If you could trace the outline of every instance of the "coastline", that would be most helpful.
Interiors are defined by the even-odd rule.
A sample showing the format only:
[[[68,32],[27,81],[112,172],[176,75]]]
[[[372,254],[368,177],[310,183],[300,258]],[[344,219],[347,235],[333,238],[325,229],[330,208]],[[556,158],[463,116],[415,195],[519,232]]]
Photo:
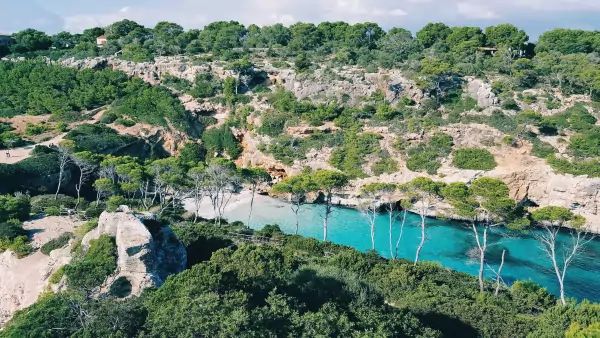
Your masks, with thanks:
[[[443,203],[438,203],[431,206],[428,210],[426,217],[433,219],[461,222],[465,221],[465,219],[451,213],[448,206]],[[249,204],[251,199],[251,191],[247,189],[243,189],[240,193],[232,195],[230,200],[224,210],[224,214],[230,213],[242,205]],[[289,201],[284,198],[263,193],[256,192],[254,202],[254,209],[260,208],[263,203],[272,204],[276,202],[283,204],[288,205]],[[339,195],[335,195],[332,201],[335,207],[357,210],[358,199],[354,198],[344,198]],[[208,198],[204,197],[201,201],[198,216],[207,219],[214,219],[216,215]],[[591,234],[596,235],[600,235],[600,224],[589,225],[585,227],[585,232]],[[186,211],[193,213],[195,208],[193,200],[190,198],[184,200],[184,207]],[[409,209],[408,212],[413,214],[418,215],[417,209]],[[305,203],[308,204],[320,204],[317,202]],[[565,230],[569,227],[563,227]]]

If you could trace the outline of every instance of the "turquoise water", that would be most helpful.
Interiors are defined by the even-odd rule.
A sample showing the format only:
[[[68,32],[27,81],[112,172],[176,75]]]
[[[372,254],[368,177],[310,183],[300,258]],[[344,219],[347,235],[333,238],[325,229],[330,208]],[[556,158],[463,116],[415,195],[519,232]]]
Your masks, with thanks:
[[[553,293],[558,295],[558,285],[549,260],[541,248],[533,233],[523,234],[514,234],[502,229],[492,229],[488,236],[488,250],[486,256],[487,263],[496,270],[500,261],[502,250],[506,249],[505,263],[502,273],[503,280],[509,285],[517,280],[531,280],[543,286]],[[476,246],[474,235],[471,229],[456,222],[428,219],[426,234],[427,240],[420,256],[421,261],[434,261],[454,270],[476,275],[479,267],[477,261],[469,257],[467,252]],[[585,246],[583,253],[570,265],[565,281],[567,297],[600,301],[600,240],[596,238]],[[366,218],[359,212],[353,209],[336,208],[330,219],[328,238],[332,242],[353,247],[361,251],[368,251],[371,247],[370,231]],[[295,216],[285,202],[260,196],[255,205],[250,226],[256,230],[267,224],[278,224],[285,233],[295,233]],[[398,253],[400,257],[414,260],[415,251],[420,238],[420,219],[418,215],[408,213]],[[300,212],[300,235],[322,239],[322,219],[323,205],[304,205]],[[387,214],[381,214],[376,221],[376,251],[384,257],[390,257],[389,240],[389,226]],[[249,205],[242,203],[224,215],[231,221],[247,221]],[[558,249],[570,241],[568,232],[560,233]],[[394,224],[393,232],[394,246],[399,233],[401,217]],[[492,271],[486,269],[486,276],[491,279],[495,276]]]

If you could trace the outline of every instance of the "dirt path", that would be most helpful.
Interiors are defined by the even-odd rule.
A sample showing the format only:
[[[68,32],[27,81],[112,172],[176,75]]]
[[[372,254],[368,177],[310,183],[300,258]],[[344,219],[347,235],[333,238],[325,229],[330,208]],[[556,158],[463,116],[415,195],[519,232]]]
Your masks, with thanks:
[[[13,164],[23,160],[31,156],[31,154],[36,145],[50,146],[51,145],[57,145],[63,140],[67,133],[66,132],[58,135],[46,141],[39,143],[11,149],[9,150],[1,150],[0,157],[0,163],[9,164]],[[72,123],[69,127],[70,129],[82,124],[93,124],[99,121],[106,109],[101,109],[89,120]]]

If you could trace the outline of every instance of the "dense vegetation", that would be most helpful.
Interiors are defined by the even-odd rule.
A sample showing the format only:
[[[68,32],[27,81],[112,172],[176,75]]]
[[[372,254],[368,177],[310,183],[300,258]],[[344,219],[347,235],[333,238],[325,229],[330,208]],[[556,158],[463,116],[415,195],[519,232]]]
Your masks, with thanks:
[[[16,314],[0,337],[43,336],[141,336],[280,336],[557,337],[597,333],[600,305],[554,297],[532,282],[518,281],[508,286],[478,278],[419,261],[419,251],[425,245],[428,207],[440,202],[450,206],[451,217],[460,216],[475,233],[482,272],[487,261],[480,239],[493,224],[521,232],[534,225],[551,232],[566,224],[579,230],[585,220],[566,208],[548,206],[534,210],[510,198],[508,186],[500,180],[482,176],[467,183],[445,183],[421,176],[401,185],[377,182],[361,188],[361,210],[368,217],[385,208],[390,214],[390,229],[395,212],[417,210],[421,217],[421,239],[414,262],[379,257],[375,252],[362,253],[327,242],[327,226],[336,195],[353,179],[396,172],[400,166],[389,152],[400,155],[409,170],[434,175],[445,162],[459,169],[491,170],[497,165],[489,147],[532,145],[531,154],[545,159],[556,171],[600,177],[600,128],[596,125],[600,92],[600,33],[557,29],[543,34],[534,46],[523,31],[508,24],[489,27],[449,27],[439,22],[427,25],[415,35],[401,28],[385,31],[373,23],[328,23],[246,27],[236,22],[215,22],[199,30],[184,31],[179,25],[161,21],[152,30],[126,19],[104,28],[89,29],[80,34],[60,33],[51,37],[32,29],[13,34],[14,44],[0,53],[28,58],[109,55],[121,50],[120,58],[139,62],[165,55],[189,54],[193,63],[220,62],[232,75],[224,79],[202,72],[192,82],[164,75],[161,86],[152,86],[114,70],[77,70],[60,67],[46,61],[0,62],[0,117],[51,114],[55,121],[68,122],[86,119],[80,111],[109,106],[98,124],[56,128],[67,133],[63,144],[35,148],[32,156],[14,164],[0,164],[0,192],[14,195],[0,195],[0,251],[11,250],[23,257],[33,251],[21,223],[34,215],[73,214],[90,220],[123,204],[137,210],[154,212],[164,224],[170,224],[188,253],[188,270],[169,278],[161,287],[145,291],[140,297],[122,298],[131,292],[131,282],[118,278],[107,293],[95,298],[92,293],[116,270],[116,240],[105,235],[83,247],[82,236],[96,225],[94,221],[46,243],[40,250],[47,254],[73,240],[74,259],[50,278],[54,284],[66,279],[68,290],[42,296],[31,308]],[[257,132],[264,142],[258,147],[288,166],[330,149],[329,164],[338,170],[303,171],[276,184],[271,191],[289,198],[297,219],[310,192],[323,204],[324,242],[284,234],[273,224],[254,234],[242,224],[227,224],[223,218],[224,207],[245,185],[255,197],[258,185],[272,182],[269,173],[257,168],[238,169],[232,161],[241,155],[240,134]],[[283,87],[265,88],[265,73],[252,63],[267,56],[274,66],[293,67],[299,77],[308,77],[319,69],[328,80],[341,76],[331,69],[354,64],[370,74],[382,68],[400,68],[426,95],[418,104],[393,85],[389,89],[399,97],[391,102],[381,90],[351,102],[349,95],[317,103],[297,98]],[[140,122],[186,132],[191,138],[176,157],[168,157],[153,141],[118,134],[110,125],[130,127]],[[503,144],[482,140],[482,148],[457,148],[452,137],[438,128],[461,123],[484,123],[503,133]],[[181,93],[227,108],[232,113],[224,123],[205,129],[214,119],[191,116],[174,95]],[[467,74],[488,79],[500,105],[485,112],[463,90]],[[199,205],[205,197],[217,216],[210,222],[183,213],[183,202]],[[25,143],[9,124],[0,124],[0,148],[11,148]],[[545,115],[536,110],[563,108],[563,94],[585,94],[592,99]],[[51,127],[33,123],[25,128],[25,136],[41,135]],[[306,134],[291,136],[285,130],[295,126],[307,127]],[[237,238],[241,232],[264,245],[247,244]],[[105,34],[108,45],[98,48],[94,38]],[[379,128],[389,131],[385,138],[375,131]],[[388,198],[395,193],[403,197],[399,201]],[[268,103],[264,112],[254,108]]]
[[[110,70],[77,70],[36,61],[24,61],[22,62],[0,62],[0,117],[10,117],[22,114],[40,115],[51,114],[58,120],[69,121],[86,119],[81,112],[82,111],[114,103],[113,114],[130,118],[136,121],[166,127],[170,126],[189,133],[194,131],[193,121],[180,103],[169,91],[162,87],[153,87],[136,78],[128,78],[124,73]]]
[[[100,336],[113,335],[136,336],[191,336],[224,335],[246,336],[357,335],[428,337],[449,336],[477,336],[562,337],[572,324],[585,328],[598,320],[598,304],[585,303],[557,306],[554,297],[531,282],[518,282],[495,297],[477,293],[475,278],[427,263],[417,265],[401,260],[387,261],[371,253],[363,254],[352,249],[295,236],[283,236],[276,227],[258,234],[273,238],[271,244],[262,246],[240,243],[233,245],[228,233],[240,230],[234,225],[221,229],[205,223],[191,224],[174,225],[175,230],[188,247],[204,248],[208,255],[189,269],[168,279],[159,289],[146,291],[142,297],[119,300],[109,297],[97,299],[83,297],[76,291],[61,292],[43,297],[31,308],[17,314],[0,336]],[[51,329],[61,324],[60,334]]]

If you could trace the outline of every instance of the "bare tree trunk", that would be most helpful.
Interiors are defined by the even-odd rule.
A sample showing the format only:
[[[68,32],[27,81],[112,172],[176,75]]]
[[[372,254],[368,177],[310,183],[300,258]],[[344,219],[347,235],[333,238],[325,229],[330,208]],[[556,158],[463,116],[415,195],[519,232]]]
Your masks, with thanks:
[[[388,204],[388,212],[389,240],[389,244],[390,256],[394,259],[396,258],[395,257],[393,249],[393,236],[392,232],[393,228],[393,212],[394,210],[393,205],[390,201]]]
[[[505,254],[506,250],[504,250],[502,251],[501,262],[499,268],[496,275],[496,284],[494,294],[496,296],[498,295],[501,284],[501,273],[504,263],[505,258]]]
[[[564,282],[569,265],[579,252],[583,246],[593,239],[595,237],[591,236],[589,238],[580,231],[571,231],[571,239],[572,243],[569,249],[565,248],[566,252],[563,253],[562,267],[560,267],[557,259],[556,244],[559,227],[544,226],[547,234],[538,236],[542,244],[542,248],[546,253],[550,259],[559,284],[561,305],[566,305],[565,290]]]
[[[253,208],[254,199],[257,185],[253,183],[252,188],[252,193],[251,197],[250,208],[249,212],[248,219],[246,226],[250,227],[250,224]]]
[[[330,214],[331,214],[332,210],[331,201],[332,195],[331,191],[327,193],[326,201],[325,212],[323,224],[323,241],[327,241],[328,222]]]
[[[472,223],[472,227],[478,248],[479,252],[479,259],[480,263],[479,268],[478,277],[480,292],[483,293],[484,291],[484,274],[485,254],[487,247],[487,226],[483,232],[483,243],[480,241],[478,232],[475,223]]]
[[[394,258],[398,259],[398,250],[403,233],[403,229],[405,224],[407,212],[406,208],[403,212],[403,217],[400,228],[400,233],[397,241],[395,247],[395,256]]]
[[[416,252],[414,264],[415,267],[419,259],[420,253],[424,245],[425,239],[425,217],[424,213],[425,211],[423,207],[420,213],[421,221],[421,235],[420,242],[418,246]]]
[[[295,234],[298,235],[299,229],[299,217],[300,203],[300,198],[299,198],[295,200],[294,204],[291,205],[291,209],[295,215]]]

